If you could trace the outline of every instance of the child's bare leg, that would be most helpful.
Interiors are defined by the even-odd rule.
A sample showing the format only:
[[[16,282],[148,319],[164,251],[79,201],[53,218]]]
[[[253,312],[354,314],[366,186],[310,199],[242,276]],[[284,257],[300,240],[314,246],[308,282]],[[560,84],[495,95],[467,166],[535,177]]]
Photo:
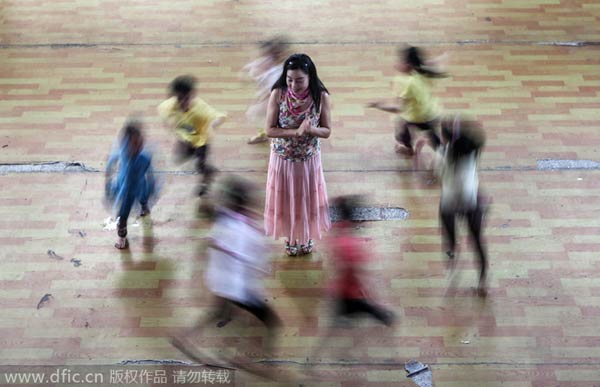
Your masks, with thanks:
[[[456,238],[455,229],[455,214],[453,210],[447,210],[445,211],[440,208],[440,214],[442,226],[444,243],[447,247],[446,255],[447,255],[449,269],[453,270],[456,262],[455,261]]]
[[[118,239],[114,246],[118,249],[125,249],[129,246],[127,238],[127,219],[123,220],[120,217],[117,226]]]
[[[122,203],[118,215],[118,222],[117,226],[118,240],[115,244],[116,249],[124,249],[128,248],[127,231],[127,223],[130,212],[134,202],[134,197],[131,195],[125,195],[125,198]]]
[[[482,235],[483,213],[481,207],[478,202],[477,207],[467,215],[467,217],[470,233],[474,244],[475,244],[480,260],[480,273],[478,289],[480,296],[487,296],[487,272],[488,264],[486,248],[482,240]]]
[[[400,120],[396,128],[395,133],[396,144],[395,147],[396,152],[408,156],[413,156],[414,152],[413,150],[412,143],[411,134],[409,128],[409,123],[403,120]]]
[[[206,354],[202,353],[194,346],[190,340],[194,336],[199,335],[203,328],[212,323],[220,319],[223,314],[231,311],[228,308],[228,302],[221,298],[217,298],[217,304],[215,310],[200,318],[194,326],[183,331],[179,334],[172,335],[170,340],[171,344],[190,359],[199,363],[205,363],[207,359],[212,361]]]
[[[337,321],[340,317],[335,316],[331,326],[329,326],[323,335],[318,339],[318,345],[314,349],[309,357],[310,362],[315,362],[318,357],[323,358],[322,354],[324,349],[327,348],[330,341],[333,337],[334,330],[338,329],[341,324]]]
[[[314,348],[309,357],[310,360],[314,362],[316,358],[324,359],[322,354],[324,349],[329,347],[329,343],[334,336],[334,331],[347,327],[345,317],[348,316],[348,307],[344,299],[334,299],[332,300],[328,300],[327,307],[332,318],[331,324],[326,329],[323,335],[319,337],[318,345]]]
[[[282,323],[280,319],[273,309],[271,308],[257,296],[253,295],[254,296],[249,296],[249,300],[254,300],[246,304],[234,302],[234,304],[249,312],[262,322],[266,328],[264,344],[264,357],[272,356],[275,344],[277,331],[279,327],[281,327]]]
[[[413,169],[416,171],[421,169],[421,152],[423,148],[427,142],[427,140],[421,137],[416,140],[414,149],[413,162]]]
[[[426,130],[426,135],[427,139],[421,137],[417,142],[415,148],[419,147],[415,152],[419,165],[414,169],[419,169],[423,166],[420,163],[421,158],[420,155],[422,149],[427,142],[435,154],[441,145],[441,141],[436,133],[434,128],[438,125],[436,121],[431,122],[427,124],[431,129]],[[428,180],[436,180],[436,177],[434,173],[435,163],[435,156],[428,168],[430,175],[428,176]]]

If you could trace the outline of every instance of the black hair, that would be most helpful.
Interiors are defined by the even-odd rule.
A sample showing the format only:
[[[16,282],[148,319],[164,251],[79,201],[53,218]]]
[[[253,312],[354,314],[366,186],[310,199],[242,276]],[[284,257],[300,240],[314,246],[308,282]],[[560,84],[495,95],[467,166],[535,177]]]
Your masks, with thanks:
[[[251,183],[244,179],[238,176],[230,176],[225,179],[222,186],[223,202],[224,205],[232,210],[237,212],[243,210],[252,204],[252,192],[253,192]]]
[[[447,117],[442,120],[441,125],[441,134],[448,142],[448,153],[449,161],[453,163],[466,156],[474,152],[480,153],[485,143],[485,134],[479,122],[472,120],[466,120],[459,117]],[[457,128],[454,128],[456,122]]]
[[[121,146],[126,148],[129,156],[131,157],[141,150],[138,148],[131,148],[131,146],[133,139],[137,139],[136,145],[143,144],[144,140],[142,130],[142,123],[139,119],[135,118],[128,118],[123,127],[121,131]]]
[[[295,70],[299,69],[309,76],[309,90],[317,111],[318,113],[320,110],[321,95],[323,91],[329,94],[329,92],[318,77],[316,67],[310,57],[305,54],[293,54],[284,62],[282,74],[272,87],[272,90],[279,89],[284,91],[287,90],[287,84],[286,79],[288,70]]]
[[[281,60],[287,49],[289,45],[289,39],[282,35],[278,35],[266,41],[260,43],[260,48],[261,50],[271,56],[276,60]]]
[[[358,195],[346,195],[337,197],[333,201],[334,207],[337,208],[338,220],[343,221],[353,221],[353,209],[356,208],[361,207],[362,198]]]
[[[142,136],[142,125],[141,120],[129,118],[125,123],[122,129],[122,133],[121,135],[123,140],[126,141],[135,136]]]
[[[425,64],[422,50],[417,47],[410,46],[400,50],[400,54],[403,59],[409,66],[420,74],[425,76],[429,78],[440,78],[448,76],[445,73],[434,70]]]
[[[197,80],[194,76],[190,75],[182,75],[175,78],[171,83],[169,87],[171,95],[187,95],[193,91],[196,86]]]

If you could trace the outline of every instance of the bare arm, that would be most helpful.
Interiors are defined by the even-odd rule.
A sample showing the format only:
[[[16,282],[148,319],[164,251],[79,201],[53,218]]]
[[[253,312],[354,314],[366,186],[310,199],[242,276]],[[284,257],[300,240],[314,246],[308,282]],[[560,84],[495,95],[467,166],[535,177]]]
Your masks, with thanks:
[[[220,116],[213,120],[210,125],[211,129],[215,130],[225,121],[225,117],[224,116]]]
[[[445,52],[440,55],[434,58],[430,59],[426,61],[426,65],[432,69],[433,71],[441,73],[446,73],[450,57],[450,54],[447,52]]]
[[[403,102],[402,98],[397,98],[394,102],[378,101],[367,104],[367,107],[376,109],[391,113],[400,113],[403,109]]]
[[[266,132],[267,136],[273,138],[286,138],[295,137],[298,135],[300,128],[296,129],[285,129],[278,127],[279,102],[281,93],[282,90],[276,89],[272,91],[268,101],[266,123],[265,122]]]
[[[320,138],[328,138],[331,133],[331,126],[330,103],[330,96],[326,93],[322,93],[321,98],[320,127],[314,127],[310,126],[310,121],[306,120],[307,124],[304,132]],[[302,130],[302,125],[300,129]]]

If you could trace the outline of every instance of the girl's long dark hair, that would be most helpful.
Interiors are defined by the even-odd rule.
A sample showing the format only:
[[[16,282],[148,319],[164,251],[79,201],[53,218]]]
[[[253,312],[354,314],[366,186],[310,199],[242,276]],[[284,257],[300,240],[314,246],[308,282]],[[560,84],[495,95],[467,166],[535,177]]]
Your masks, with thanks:
[[[316,67],[310,57],[305,54],[293,54],[284,62],[282,74],[272,87],[272,90],[279,89],[285,91],[287,90],[287,84],[286,79],[288,70],[295,70],[299,69],[309,76],[309,90],[317,111],[318,113],[320,110],[321,95],[323,91],[329,94],[327,89],[318,77]]]
[[[143,137],[142,129],[142,123],[139,119],[135,118],[128,118],[123,127],[121,131],[121,142],[124,144],[128,143],[132,137],[137,136]]]
[[[426,65],[423,59],[423,55],[422,50],[416,47],[410,46],[401,50],[400,54],[404,61],[413,69],[419,73],[429,78],[442,78],[447,76],[447,74],[442,72],[436,71]]]

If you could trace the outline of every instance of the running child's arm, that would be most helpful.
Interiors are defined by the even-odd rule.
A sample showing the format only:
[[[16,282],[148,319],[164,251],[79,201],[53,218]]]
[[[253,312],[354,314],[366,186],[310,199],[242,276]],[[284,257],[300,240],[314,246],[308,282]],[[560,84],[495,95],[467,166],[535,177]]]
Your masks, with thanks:
[[[212,130],[216,130],[225,120],[226,117],[224,116],[219,116],[210,123],[210,126]]]
[[[249,63],[244,66],[240,75],[240,79],[243,80],[249,78],[255,79],[263,73],[267,67],[268,58],[262,56]]]
[[[431,69],[432,71],[437,72],[442,74],[447,72],[448,62],[449,64],[450,54],[447,52],[445,52],[440,55],[432,59],[426,60],[425,65]]]
[[[401,98],[397,98],[394,102],[385,102],[380,101],[370,102],[367,107],[376,109],[384,111],[390,113],[396,113],[394,114],[400,113],[403,109],[403,101]]]

